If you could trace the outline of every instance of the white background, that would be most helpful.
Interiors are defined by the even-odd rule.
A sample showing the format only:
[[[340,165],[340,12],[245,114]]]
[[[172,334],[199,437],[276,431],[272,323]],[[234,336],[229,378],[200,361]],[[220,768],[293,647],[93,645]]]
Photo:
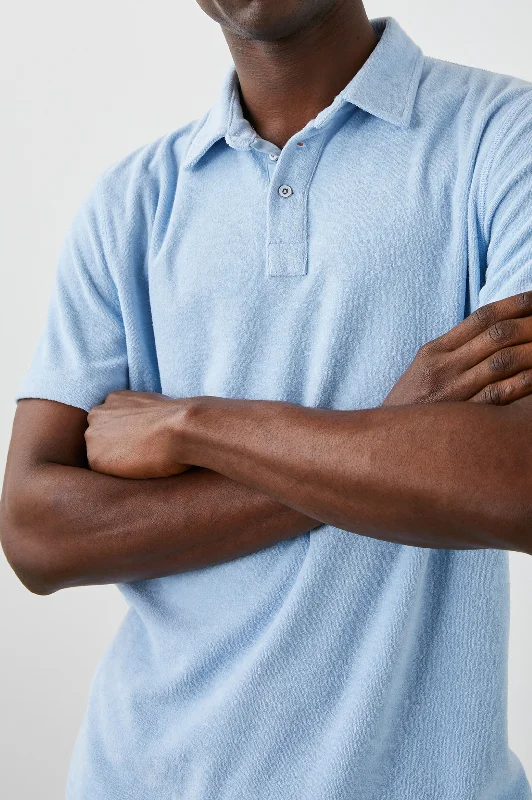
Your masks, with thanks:
[[[4,6],[0,48],[2,176],[1,180],[0,349],[2,383],[0,395],[0,471],[5,460],[14,408],[12,396],[26,369],[44,320],[60,245],[80,201],[103,169],[134,149],[202,115],[213,102],[230,58],[221,30],[190,0],[93,0],[89,3],[60,0],[28,0]],[[0,556],[0,792],[10,800],[58,800],[63,796],[65,774],[95,667],[126,608],[115,586],[68,589],[44,598],[27,592]],[[369,17],[393,15],[427,55],[532,79],[532,2],[525,0],[455,0],[370,0],[366,5]],[[509,744],[520,757],[532,783],[532,557],[511,553],[512,607],[509,676]]]

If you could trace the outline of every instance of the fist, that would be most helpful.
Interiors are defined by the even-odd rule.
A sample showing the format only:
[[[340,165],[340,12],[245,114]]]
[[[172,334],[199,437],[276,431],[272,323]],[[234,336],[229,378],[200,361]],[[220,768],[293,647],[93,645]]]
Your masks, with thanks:
[[[85,434],[88,462],[92,470],[123,478],[155,478],[172,476],[189,469],[190,465],[180,463],[177,456],[180,425],[180,420],[186,412],[186,400],[175,400],[165,395],[155,393],[124,390],[110,393],[102,404],[94,407],[88,414],[88,425]]]
[[[486,404],[507,405],[532,393],[532,292],[526,292],[481,307],[442,336],[422,346],[410,366],[399,379],[383,402],[382,406],[449,401],[467,401]]]

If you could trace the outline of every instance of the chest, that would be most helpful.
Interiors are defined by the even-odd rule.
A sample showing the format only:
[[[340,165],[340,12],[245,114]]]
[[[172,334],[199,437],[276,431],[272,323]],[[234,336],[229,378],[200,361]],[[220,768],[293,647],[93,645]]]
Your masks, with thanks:
[[[380,402],[424,342],[444,332],[463,317],[467,264],[465,212],[452,159],[441,160],[432,148],[411,150],[407,136],[376,156],[368,132],[344,128],[334,136],[334,146],[309,139],[301,151],[283,153],[273,166],[264,152],[221,152],[192,183],[182,182],[174,199],[174,219],[148,269],[150,308],[162,392],[176,396],[204,394],[290,400],[307,405],[360,408]]]

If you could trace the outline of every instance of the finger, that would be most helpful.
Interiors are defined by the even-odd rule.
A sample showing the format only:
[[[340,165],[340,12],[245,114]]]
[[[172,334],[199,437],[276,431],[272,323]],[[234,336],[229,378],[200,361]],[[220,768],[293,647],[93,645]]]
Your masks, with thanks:
[[[474,311],[467,317],[444,334],[433,341],[434,345],[439,346],[443,350],[455,350],[496,323],[501,320],[523,317],[532,314],[532,290],[515,295],[508,298],[490,303],[480,307]]]
[[[499,320],[482,332],[455,350],[452,357],[456,369],[461,372],[471,368],[503,349],[513,346],[532,342],[532,316]]]
[[[470,398],[487,387],[523,372],[532,369],[532,343],[528,343],[502,349],[460,375],[455,381],[458,390]]]
[[[498,405],[507,405],[525,396],[532,394],[532,369],[529,369],[498,383],[490,384],[483,389],[471,398],[469,402]]]

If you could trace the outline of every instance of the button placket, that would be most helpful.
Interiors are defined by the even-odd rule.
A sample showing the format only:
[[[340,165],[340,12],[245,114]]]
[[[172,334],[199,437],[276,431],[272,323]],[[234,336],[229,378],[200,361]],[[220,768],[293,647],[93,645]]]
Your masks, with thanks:
[[[307,275],[308,237],[307,201],[310,181],[321,150],[321,143],[313,137],[314,148],[293,141],[278,159],[270,159],[275,167],[275,180],[270,181],[267,198],[267,234],[266,253],[267,275],[273,277]]]

